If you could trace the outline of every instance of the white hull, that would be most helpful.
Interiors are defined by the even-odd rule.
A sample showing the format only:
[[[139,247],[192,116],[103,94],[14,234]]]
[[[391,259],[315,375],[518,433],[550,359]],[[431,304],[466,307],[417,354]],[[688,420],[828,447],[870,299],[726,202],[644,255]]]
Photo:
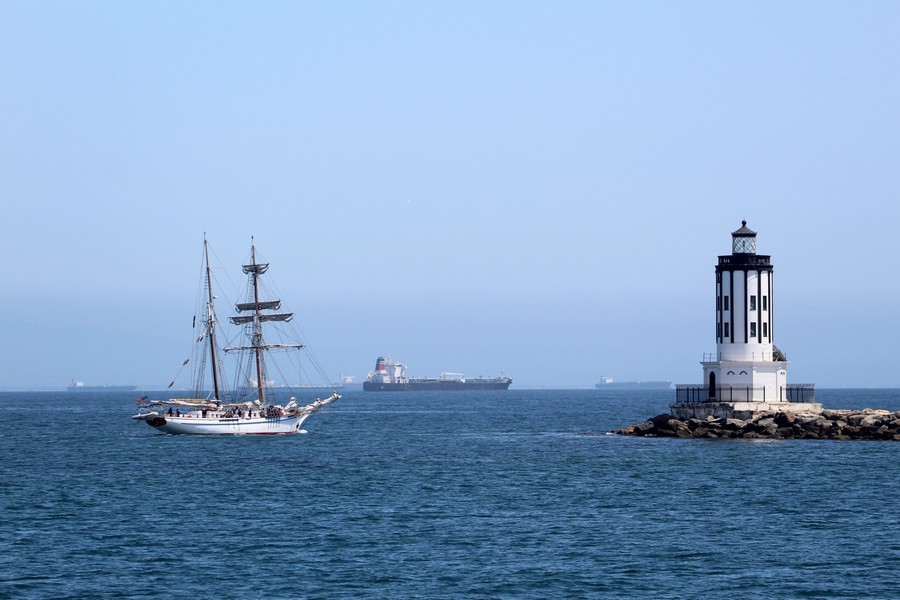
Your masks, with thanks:
[[[214,435],[228,434],[232,435],[255,434],[289,434],[298,433],[303,422],[309,417],[310,413],[292,414],[276,417],[244,417],[246,418],[211,416],[203,417],[202,414],[190,413],[182,416],[171,416],[164,414],[155,416],[151,414],[137,415],[133,418],[145,421],[150,426],[160,431],[171,434]]]

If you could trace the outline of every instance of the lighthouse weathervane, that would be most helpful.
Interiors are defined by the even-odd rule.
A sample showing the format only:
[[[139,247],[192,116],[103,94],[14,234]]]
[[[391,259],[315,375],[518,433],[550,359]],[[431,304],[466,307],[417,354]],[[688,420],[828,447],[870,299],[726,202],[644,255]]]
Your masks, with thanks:
[[[716,293],[715,316],[716,354],[703,356],[703,385],[676,385],[676,402],[670,406],[674,416],[681,418],[703,418],[707,416],[744,418],[769,410],[800,412],[821,412],[821,404],[815,403],[814,385],[808,384],[787,384],[787,359],[774,343],[774,326],[773,267],[769,255],[757,254],[756,233],[747,227],[746,221],[742,221],[742,227],[732,233],[732,254],[719,256],[716,268]]]

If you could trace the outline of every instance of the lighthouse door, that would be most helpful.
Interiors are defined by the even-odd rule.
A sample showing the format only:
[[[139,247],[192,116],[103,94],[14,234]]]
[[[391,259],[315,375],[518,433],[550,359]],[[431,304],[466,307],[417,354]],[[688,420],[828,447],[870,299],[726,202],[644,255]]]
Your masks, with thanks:
[[[708,399],[712,400],[716,398],[716,377],[714,372],[710,372],[709,376],[709,380]]]

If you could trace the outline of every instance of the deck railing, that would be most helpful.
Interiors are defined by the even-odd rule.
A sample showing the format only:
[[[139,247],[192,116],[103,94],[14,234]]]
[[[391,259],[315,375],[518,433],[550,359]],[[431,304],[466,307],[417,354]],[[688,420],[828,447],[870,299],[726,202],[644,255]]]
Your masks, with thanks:
[[[815,403],[815,388],[814,384],[790,384],[786,386],[786,397],[788,402],[803,403]]]

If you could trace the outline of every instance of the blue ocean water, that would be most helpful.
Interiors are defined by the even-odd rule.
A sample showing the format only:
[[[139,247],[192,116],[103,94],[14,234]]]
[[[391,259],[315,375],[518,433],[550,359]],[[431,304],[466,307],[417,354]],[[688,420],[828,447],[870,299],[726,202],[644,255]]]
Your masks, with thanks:
[[[675,392],[509,390],[505,393],[354,393],[306,421],[307,435],[226,437],[166,436],[132,420],[134,394],[0,393],[0,598],[172,597],[223,598],[699,598],[846,598],[899,596],[900,536],[898,486],[900,443],[874,442],[645,439],[606,434],[665,411]],[[817,390],[827,408],[900,408],[899,390]]]

